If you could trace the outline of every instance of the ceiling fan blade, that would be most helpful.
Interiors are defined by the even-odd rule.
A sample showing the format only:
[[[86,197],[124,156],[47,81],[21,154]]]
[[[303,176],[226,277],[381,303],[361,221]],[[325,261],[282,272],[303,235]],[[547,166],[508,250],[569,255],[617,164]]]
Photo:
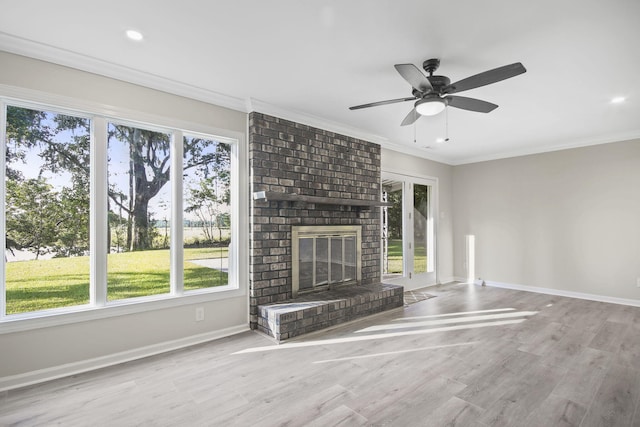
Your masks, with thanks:
[[[420,118],[420,114],[417,112],[415,108],[413,108],[401,123],[401,126],[404,126],[412,124],[419,118]]]
[[[465,97],[457,96],[448,96],[444,98],[447,102],[447,105],[457,108],[476,112],[489,113],[499,106],[498,105],[485,101],[477,99]]]
[[[414,88],[418,90],[423,93],[433,90],[433,88],[431,84],[427,78],[415,65],[411,64],[397,64],[393,66],[403,78]]]
[[[451,84],[443,88],[442,93],[455,93],[472,89],[494,83],[513,77],[526,72],[526,70],[520,62],[508,65],[483,72]]]
[[[407,98],[402,98],[383,101],[376,102],[365,104],[349,107],[350,110],[354,110],[371,107],[390,104],[408,101],[413,101],[417,99],[416,97],[405,97]]]

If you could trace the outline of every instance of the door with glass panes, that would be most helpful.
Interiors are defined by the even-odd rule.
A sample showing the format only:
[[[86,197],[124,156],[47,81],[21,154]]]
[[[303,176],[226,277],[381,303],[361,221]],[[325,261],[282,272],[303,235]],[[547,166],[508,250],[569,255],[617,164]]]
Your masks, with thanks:
[[[433,179],[414,177],[391,173],[383,173],[382,180],[383,200],[392,205],[383,208],[382,223],[382,262],[383,278],[385,282],[403,284],[406,290],[418,289],[422,287],[436,284],[435,243],[435,232],[436,222],[434,217],[437,191],[437,181]]]

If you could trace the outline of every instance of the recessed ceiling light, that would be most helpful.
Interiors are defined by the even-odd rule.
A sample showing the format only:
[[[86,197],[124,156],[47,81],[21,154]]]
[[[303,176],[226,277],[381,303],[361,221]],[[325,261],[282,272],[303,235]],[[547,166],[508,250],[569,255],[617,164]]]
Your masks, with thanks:
[[[143,35],[139,31],[133,30],[132,31],[131,29],[126,31],[126,34],[128,38],[134,41],[140,41],[143,39]]]
[[[611,103],[617,104],[615,103],[621,103],[625,101],[626,99],[626,98],[622,96],[618,96],[611,99]]]

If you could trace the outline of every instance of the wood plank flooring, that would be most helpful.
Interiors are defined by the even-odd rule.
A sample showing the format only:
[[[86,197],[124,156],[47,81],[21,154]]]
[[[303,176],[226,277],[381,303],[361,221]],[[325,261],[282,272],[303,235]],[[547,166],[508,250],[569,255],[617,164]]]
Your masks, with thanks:
[[[0,394],[0,425],[41,426],[49,425],[82,426],[468,426],[480,427],[495,426],[640,426],[640,308],[472,285],[452,284],[427,289],[437,297],[277,345],[258,333],[250,332],[186,349]]]

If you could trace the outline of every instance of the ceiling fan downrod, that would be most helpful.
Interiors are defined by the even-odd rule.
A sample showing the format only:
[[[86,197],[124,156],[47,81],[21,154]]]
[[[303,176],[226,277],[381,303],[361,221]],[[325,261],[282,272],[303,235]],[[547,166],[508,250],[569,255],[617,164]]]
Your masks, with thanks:
[[[429,77],[433,76],[433,73],[438,69],[440,64],[440,60],[436,58],[431,58],[433,59],[428,59],[423,62],[423,68],[428,74],[429,72]]]

